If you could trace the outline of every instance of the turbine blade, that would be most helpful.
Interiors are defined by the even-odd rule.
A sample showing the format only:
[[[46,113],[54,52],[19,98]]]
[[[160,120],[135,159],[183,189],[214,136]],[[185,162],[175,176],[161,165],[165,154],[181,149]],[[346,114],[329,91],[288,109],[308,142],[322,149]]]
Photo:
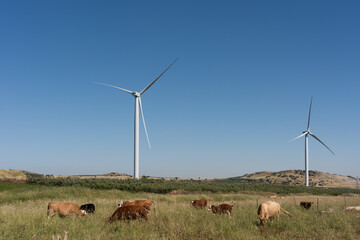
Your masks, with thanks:
[[[322,144],[334,155],[336,154],[328,147],[318,138],[314,135],[315,134],[310,133],[309,134]]]
[[[307,131],[309,131],[310,123],[310,117],[311,113],[312,101],[313,97],[311,97],[310,106],[309,111],[308,122]]]
[[[161,73],[153,82],[152,82],[140,92],[140,96],[141,95],[155,83],[174,63],[175,65],[175,62],[179,59],[177,58]]]
[[[307,134],[307,132],[304,133],[293,139],[288,142],[293,141]]]
[[[107,86],[115,88],[129,93],[132,94],[132,91],[130,91],[126,89],[121,88],[116,86],[111,85],[99,82],[94,82],[94,83]]]
[[[151,145],[149,139],[146,126],[143,112],[142,108],[141,97],[139,97],[139,101],[140,109],[142,117],[144,128],[146,135],[149,147],[151,150]]]

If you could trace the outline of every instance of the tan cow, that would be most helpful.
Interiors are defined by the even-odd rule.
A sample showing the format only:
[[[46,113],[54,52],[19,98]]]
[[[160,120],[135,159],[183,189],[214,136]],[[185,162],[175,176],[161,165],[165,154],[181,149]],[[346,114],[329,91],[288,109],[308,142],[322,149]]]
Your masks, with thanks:
[[[55,202],[51,202],[48,204],[48,208],[47,213],[49,218],[54,216],[57,212],[61,217],[63,217],[71,215],[80,216],[84,216],[86,215],[86,211],[85,210],[81,210],[78,204],[74,203],[63,203]]]
[[[264,225],[268,219],[272,219],[274,218],[278,219],[279,218],[280,210],[281,210],[286,214],[291,217],[292,215],[288,212],[281,208],[279,203],[270,201],[263,203],[258,208],[259,221],[261,225]]]
[[[129,205],[131,206],[123,206],[116,209],[116,210],[108,220],[109,223],[111,223],[117,220],[135,220],[139,218],[145,218],[146,222],[148,219],[147,214],[150,212],[143,206]]]
[[[145,207],[150,213],[152,206],[153,208],[155,213],[155,202],[151,200],[141,200],[123,201],[121,200],[119,204],[118,203],[118,207],[129,206],[141,206]]]
[[[358,207],[347,207],[346,210],[348,212],[360,212],[360,206],[356,206]]]
[[[231,217],[232,207],[235,205],[224,204],[222,204],[217,206],[213,205],[209,206],[208,210],[213,212],[214,214],[218,214],[227,213],[229,217]]]
[[[207,200],[205,199],[201,199],[199,200],[195,200],[191,201],[190,205],[196,207],[201,208],[205,208],[207,205]]]

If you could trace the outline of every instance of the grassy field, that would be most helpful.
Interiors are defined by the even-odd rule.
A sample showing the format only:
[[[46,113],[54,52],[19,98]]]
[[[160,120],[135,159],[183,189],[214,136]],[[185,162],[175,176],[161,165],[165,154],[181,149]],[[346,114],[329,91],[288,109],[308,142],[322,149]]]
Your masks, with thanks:
[[[347,213],[343,211],[345,206],[360,206],[360,195],[335,196],[302,194],[284,195],[278,201],[284,209],[293,214],[292,219],[281,212],[279,221],[273,221],[264,227],[258,227],[257,222],[257,202],[262,202],[268,200],[266,196],[257,192],[235,193],[193,193],[176,195],[172,194],[133,193],[117,190],[105,190],[80,187],[68,187],[42,186],[23,184],[0,183],[0,239],[59,239],[64,239],[65,234],[68,239],[211,239],[360,239],[360,214],[354,213]],[[148,222],[142,220],[119,222],[108,224],[105,220],[113,214],[120,199],[150,199],[156,201],[156,212],[151,215]],[[49,220],[46,214],[48,201],[71,202],[79,203],[79,205],[92,202],[96,205],[96,214],[81,217],[69,217],[63,218],[56,216]],[[236,201],[231,220],[225,215],[215,215],[204,209],[194,209],[189,206],[189,201],[203,197],[214,201],[213,204]],[[299,201],[315,201],[314,207],[308,211],[299,207]],[[329,213],[322,213],[330,208],[334,210]],[[315,207],[319,198],[319,210]]]

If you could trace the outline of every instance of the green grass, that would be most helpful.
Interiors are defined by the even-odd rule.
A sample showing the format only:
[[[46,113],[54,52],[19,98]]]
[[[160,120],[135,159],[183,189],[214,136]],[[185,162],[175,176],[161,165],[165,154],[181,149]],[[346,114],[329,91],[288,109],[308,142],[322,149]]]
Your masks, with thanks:
[[[84,187],[61,187],[3,183],[0,186],[0,239],[50,239],[59,237],[63,238],[67,231],[67,239],[186,239],[360,239],[360,214],[343,212],[345,202],[343,196],[313,195],[308,194],[284,195],[284,198],[278,200],[282,207],[294,215],[292,219],[281,212],[279,221],[272,221],[264,227],[257,226],[257,201],[262,202],[269,200],[262,194],[241,192],[237,193],[226,193],[196,192],[177,195],[127,192],[114,189],[109,190],[95,189]],[[156,212],[151,215],[148,222],[142,220],[119,222],[111,224],[106,223],[106,219],[112,215],[120,199],[150,199],[156,201]],[[47,205],[49,201],[74,202],[80,205],[92,202],[97,206],[95,214],[82,217],[67,217],[63,218],[56,216],[49,220],[46,215]],[[203,197],[214,202],[210,204],[236,201],[231,220],[225,215],[215,215],[204,209],[194,209],[189,206],[189,201]],[[356,195],[346,197],[346,205],[356,206],[360,205],[360,197]],[[308,211],[299,207],[299,202],[304,200],[315,201],[315,206]],[[332,213],[322,213],[321,210],[335,209]],[[316,208],[317,199],[319,199],[319,212]]]
[[[31,185],[19,184],[15,184],[3,182],[0,182],[0,192],[2,191],[16,189],[28,189],[32,187],[30,186]],[[38,186],[33,186],[33,187],[37,187]]]

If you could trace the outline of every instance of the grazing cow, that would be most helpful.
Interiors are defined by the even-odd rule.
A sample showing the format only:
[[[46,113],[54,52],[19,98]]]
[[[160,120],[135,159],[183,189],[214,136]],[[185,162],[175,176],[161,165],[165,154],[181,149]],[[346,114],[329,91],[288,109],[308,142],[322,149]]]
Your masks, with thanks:
[[[49,218],[54,216],[57,212],[61,217],[63,217],[71,215],[80,216],[84,216],[86,215],[86,211],[79,208],[78,204],[74,203],[66,203],[50,202],[48,205],[48,209],[47,213]]]
[[[259,221],[261,225],[264,225],[268,219],[276,218],[277,219],[279,218],[280,210],[281,210],[286,214],[291,217],[292,215],[288,212],[281,208],[279,203],[275,202],[267,201],[269,202],[262,203],[259,207],[258,209]]]
[[[209,206],[208,210],[213,212],[214,214],[218,214],[227,213],[231,218],[232,207],[235,205],[224,204],[222,204],[217,206],[213,205]]]
[[[153,207],[155,213],[155,202],[150,200],[133,200],[131,201],[120,201],[120,204],[119,202],[118,207],[127,206],[141,206],[145,207],[148,211],[149,212],[150,212],[152,207]]]
[[[94,213],[95,211],[95,205],[91,203],[83,205],[80,206],[81,211],[82,210],[85,210],[87,214],[88,213]]]
[[[276,199],[278,197],[275,195],[271,196],[269,196],[269,199]]]
[[[111,223],[117,220],[135,220],[138,218],[145,218],[146,222],[148,219],[147,214],[150,212],[143,206],[136,206],[132,205],[130,206],[123,206],[116,209],[116,210],[108,220],[109,223]]]
[[[205,208],[207,205],[207,200],[205,199],[201,199],[199,200],[195,200],[191,201],[190,205],[198,208]]]
[[[347,207],[346,210],[348,212],[360,212],[360,206],[356,206],[358,207]]]
[[[313,203],[314,202],[306,202],[302,201],[301,203],[300,201],[300,206],[306,209],[310,209]]]

